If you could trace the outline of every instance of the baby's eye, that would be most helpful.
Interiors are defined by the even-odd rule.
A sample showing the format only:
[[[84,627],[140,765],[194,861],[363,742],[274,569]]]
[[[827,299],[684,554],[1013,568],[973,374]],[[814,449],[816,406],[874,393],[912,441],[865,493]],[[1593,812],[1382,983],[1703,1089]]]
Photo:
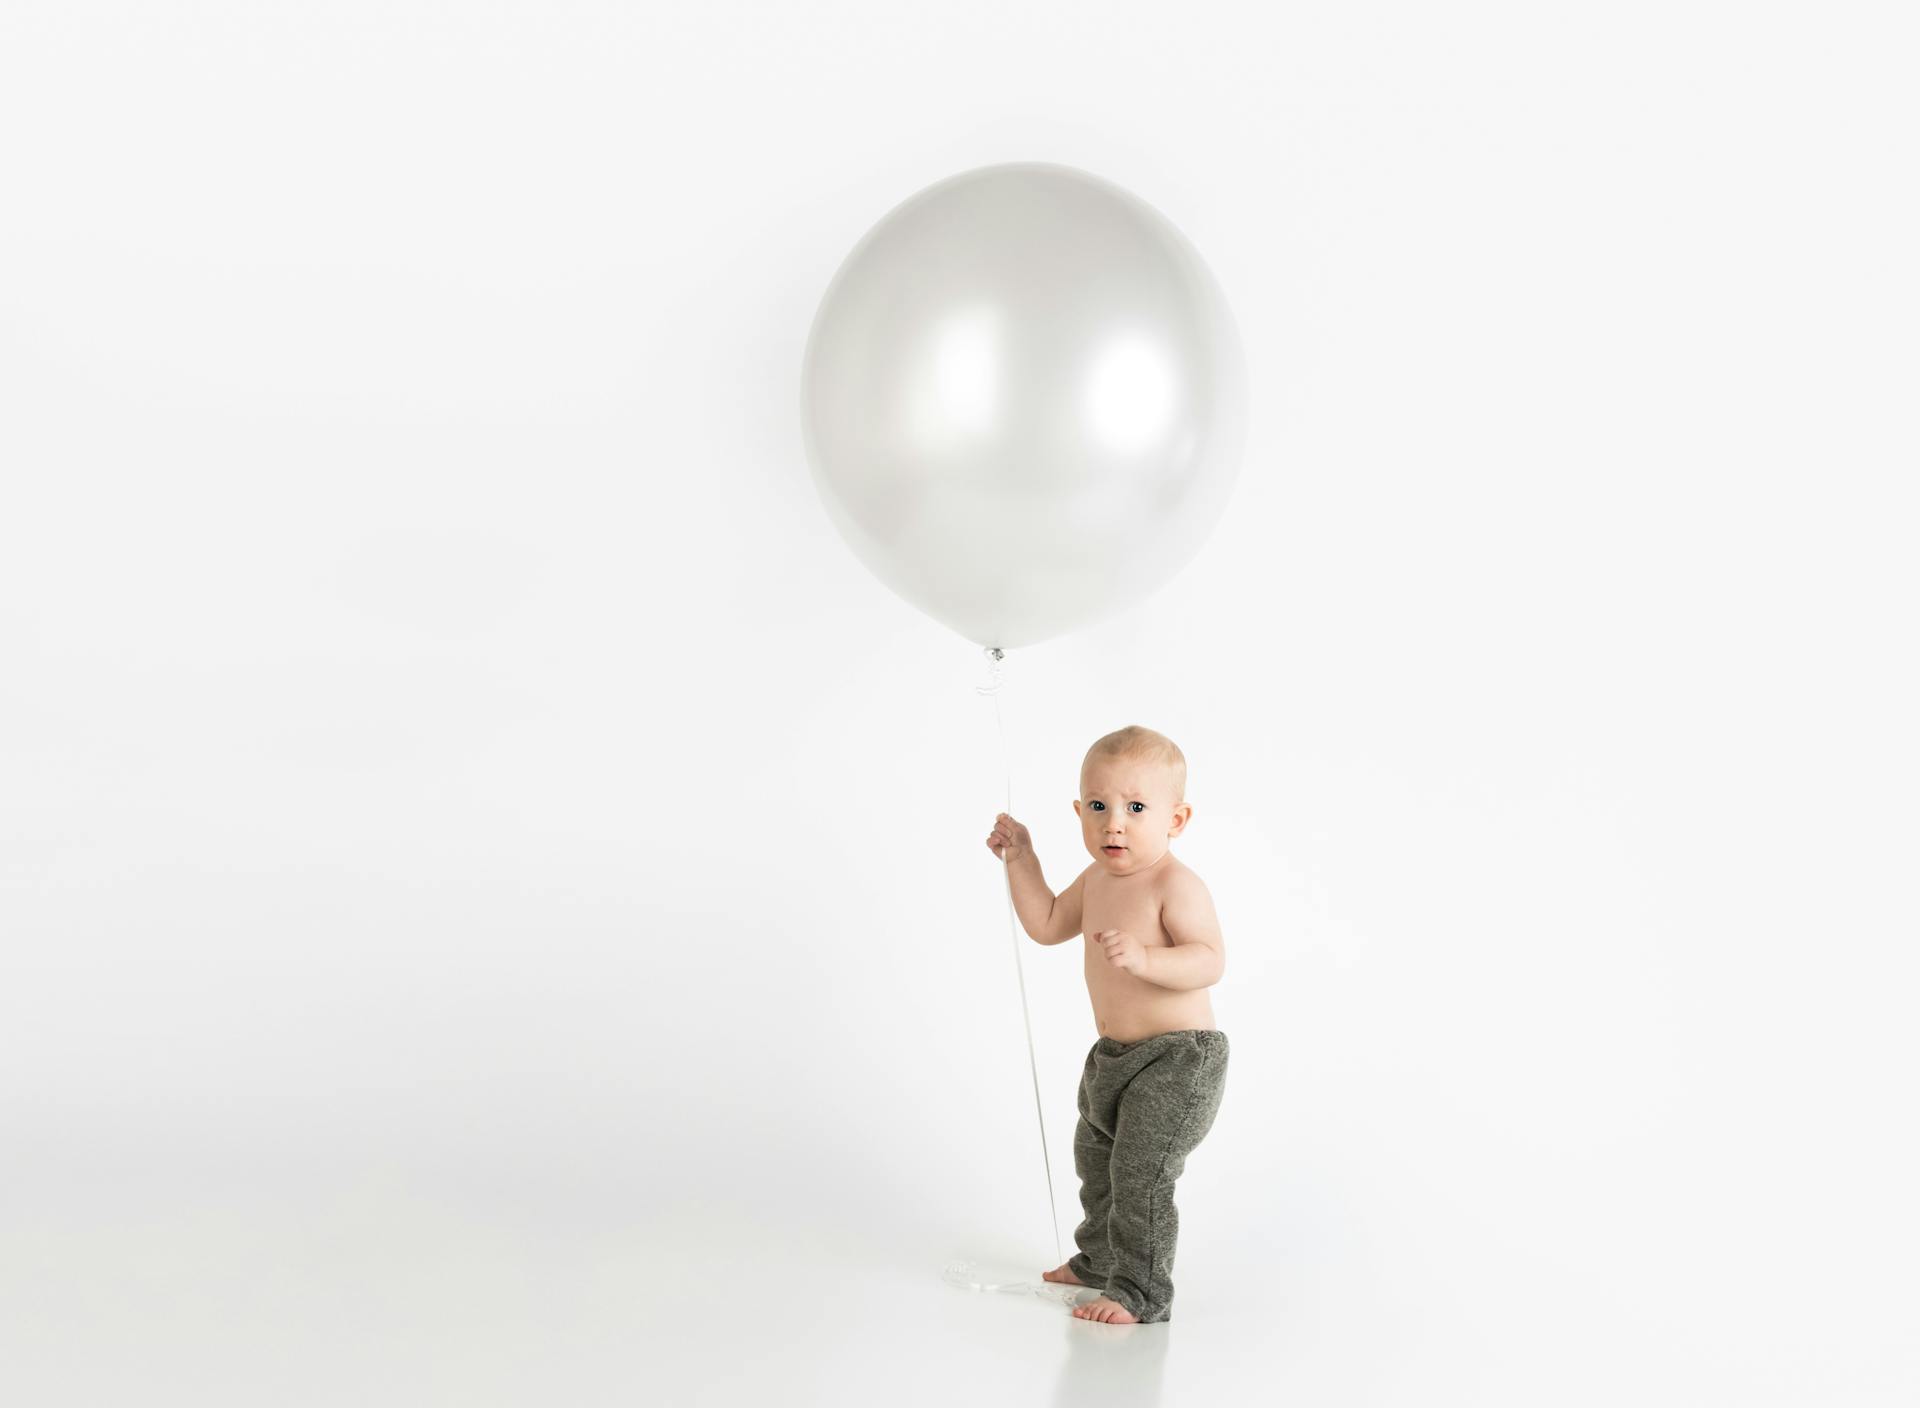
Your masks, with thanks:
[[[1142,802],[1136,801],[1129,804],[1129,808],[1137,808],[1143,813],[1145,809],[1145,804]]]
[[[1097,801],[1092,801],[1089,806],[1094,810],[1104,810],[1104,803]]]

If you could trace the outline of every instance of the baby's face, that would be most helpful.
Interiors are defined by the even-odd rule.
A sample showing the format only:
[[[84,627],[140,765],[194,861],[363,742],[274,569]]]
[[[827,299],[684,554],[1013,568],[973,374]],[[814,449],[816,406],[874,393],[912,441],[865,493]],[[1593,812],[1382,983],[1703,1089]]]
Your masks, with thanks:
[[[1145,870],[1165,856],[1171,839],[1183,830],[1191,810],[1174,794],[1171,771],[1160,765],[1122,758],[1101,757],[1092,761],[1082,774],[1081,797],[1073,803],[1080,818],[1086,850],[1112,875],[1127,875]]]

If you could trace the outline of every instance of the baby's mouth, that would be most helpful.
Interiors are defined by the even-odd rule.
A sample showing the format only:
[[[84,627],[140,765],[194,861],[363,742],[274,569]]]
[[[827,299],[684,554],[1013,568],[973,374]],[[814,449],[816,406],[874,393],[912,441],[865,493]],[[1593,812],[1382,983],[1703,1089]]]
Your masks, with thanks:
[[[1124,852],[1127,848],[1123,846],[1108,844],[1102,848],[1109,854]]]

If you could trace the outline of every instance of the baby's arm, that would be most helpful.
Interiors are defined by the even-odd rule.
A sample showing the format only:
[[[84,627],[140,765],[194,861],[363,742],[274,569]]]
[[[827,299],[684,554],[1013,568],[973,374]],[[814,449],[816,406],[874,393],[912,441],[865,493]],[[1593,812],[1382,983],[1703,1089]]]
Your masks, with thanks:
[[[1175,990],[1206,988],[1220,981],[1224,971],[1224,941],[1211,895],[1202,881],[1190,871],[1180,871],[1171,876],[1162,899],[1161,923],[1172,942],[1172,947],[1155,947],[1145,950],[1146,966],[1141,976],[1156,985]]]
[[[1087,870],[1083,870],[1069,886],[1055,899],[1042,933],[1033,936],[1041,943],[1051,945],[1061,943],[1081,934],[1083,927],[1083,899]]]
[[[1058,944],[1081,933],[1084,872],[1057,898],[1045,881],[1026,828],[1004,813],[999,815],[987,845],[1006,865],[1014,907],[1023,928],[1037,942],[1048,945]]]

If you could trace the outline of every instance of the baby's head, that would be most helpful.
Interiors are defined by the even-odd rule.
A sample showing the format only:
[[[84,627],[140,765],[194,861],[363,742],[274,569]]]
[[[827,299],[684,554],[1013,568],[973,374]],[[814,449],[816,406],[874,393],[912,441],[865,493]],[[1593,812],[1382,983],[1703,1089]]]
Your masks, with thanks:
[[[1074,803],[1087,849],[1109,874],[1124,875],[1144,871],[1165,857],[1171,839],[1182,832],[1193,810],[1183,801],[1187,767],[1183,753],[1172,741],[1156,731],[1135,724],[1098,739],[1089,750],[1082,765],[1080,796]]]

